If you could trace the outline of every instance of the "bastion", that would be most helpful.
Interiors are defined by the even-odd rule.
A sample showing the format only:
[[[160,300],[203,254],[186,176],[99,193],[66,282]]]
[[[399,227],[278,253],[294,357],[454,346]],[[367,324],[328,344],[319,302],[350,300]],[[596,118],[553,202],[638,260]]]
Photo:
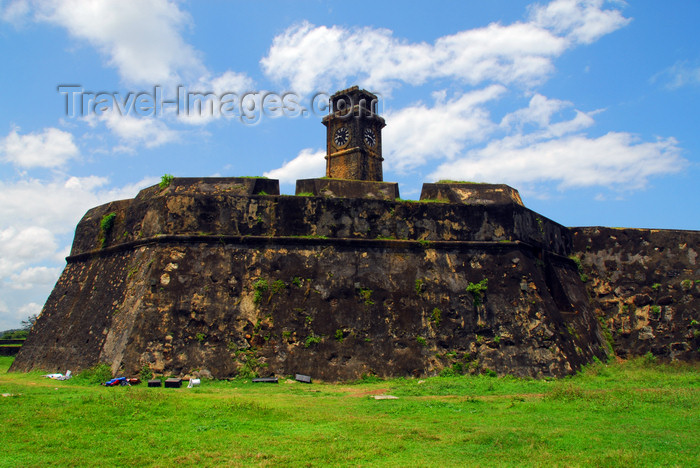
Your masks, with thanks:
[[[278,181],[261,178],[175,178],[141,191],[134,199],[116,201],[89,210],[78,224],[67,264],[11,369],[15,371],[69,369],[75,372],[106,362],[117,375],[134,375],[145,369],[157,375],[231,377],[308,375],[326,381],[352,380],[368,374],[383,377],[485,372],[535,377],[558,377],[573,373],[592,360],[650,352],[673,359],[698,359],[698,232],[567,228],[525,207],[516,189],[505,185],[444,182],[424,184],[420,201],[400,200],[397,184],[382,181],[381,130],[386,123],[377,115],[372,94],[355,87],[338,92],[331,99],[331,113],[322,121],[327,129],[327,177],[297,181],[297,195],[280,195]]]

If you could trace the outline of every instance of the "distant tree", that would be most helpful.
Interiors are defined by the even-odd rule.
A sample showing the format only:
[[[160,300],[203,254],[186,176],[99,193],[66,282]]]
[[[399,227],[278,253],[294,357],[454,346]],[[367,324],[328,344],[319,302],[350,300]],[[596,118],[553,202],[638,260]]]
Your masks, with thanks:
[[[29,331],[22,329],[12,329],[10,330],[6,330],[0,333],[0,340],[11,339],[26,339]]]
[[[38,314],[32,314],[25,320],[21,321],[22,330],[24,330],[29,331],[37,320]]]

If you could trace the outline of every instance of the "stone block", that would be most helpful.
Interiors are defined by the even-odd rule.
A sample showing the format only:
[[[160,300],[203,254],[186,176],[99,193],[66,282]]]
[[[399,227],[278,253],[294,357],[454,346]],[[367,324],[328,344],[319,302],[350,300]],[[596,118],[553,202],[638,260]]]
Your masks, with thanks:
[[[147,386],[150,387],[161,387],[162,385],[162,383],[160,379],[150,379],[152,380],[148,380]]]
[[[273,383],[277,384],[279,380],[275,377],[269,377],[267,378],[256,378],[252,379],[253,384],[254,383]]]
[[[254,177],[175,177],[166,188],[161,188],[158,184],[141,190],[137,196],[137,200],[169,195],[235,195],[246,196],[263,194],[270,195],[279,195],[279,181],[275,179],[270,179]]]
[[[394,200],[399,198],[399,192],[398,183],[392,182],[383,182],[337,179],[305,179],[297,180],[296,187],[296,194],[311,194],[317,196],[335,198],[362,198],[388,200]]]
[[[297,374],[296,373],[295,379],[296,381],[304,383],[311,383],[311,377],[307,375]]]
[[[509,204],[513,203],[519,205],[524,206],[520,196],[517,190],[507,185],[503,184],[465,183],[424,183],[421,192],[420,200],[435,200],[453,203],[489,205],[500,204]]]

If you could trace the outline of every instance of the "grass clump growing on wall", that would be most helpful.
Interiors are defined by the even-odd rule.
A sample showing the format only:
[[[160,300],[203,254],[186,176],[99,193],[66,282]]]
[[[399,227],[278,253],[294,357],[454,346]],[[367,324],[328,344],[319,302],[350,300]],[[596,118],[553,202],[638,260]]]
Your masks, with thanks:
[[[159,183],[159,188],[162,189],[169,187],[174,179],[174,176],[170,174],[163,174],[165,175],[161,176],[161,180]]]
[[[263,295],[269,288],[267,280],[263,279],[258,279],[254,284],[254,298],[253,300],[255,304],[259,304],[262,300]]]
[[[442,320],[442,314],[440,309],[436,307],[432,310],[432,312],[429,321],[433,323],[437,326],[439,327]]]
[[[464,181],[445,179],[443,179],[438,181],[435,183],[442,184],[476,184],[479,182],[468,181]]]
[[[101,247],[105,246],[107,238],[108,238],[114,226],[115,221],[116,217],[116,213],[112,212],[103,216],[100,222],[100,243]]]
[[[570,259],[576,264],[579,275],[582,282],[587,282],[589,278],[587,274],[585,274],[583,266],[581,261],[580,258],[574,255],[570,255],[569,258]]]
[[[116,217],[116,213],[112,212],[103,216],[100,223],[100,228],[104,235],[108,235],[113,228]]]
[[[483,303],[484,295],[488,288],[488,280],[489,279],[485,278],[477,283],[473,283],[469,282],[466,291],[471,293],[473,297],[473,303],[474,307],[479,307]]]

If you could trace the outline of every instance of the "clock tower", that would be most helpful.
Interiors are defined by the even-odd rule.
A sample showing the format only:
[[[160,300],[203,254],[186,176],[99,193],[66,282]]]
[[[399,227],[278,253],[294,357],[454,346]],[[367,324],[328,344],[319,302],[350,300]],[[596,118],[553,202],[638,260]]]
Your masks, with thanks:
[[[382,169],[382,147],[381,130],[386,125],[384,119],[377,114],[377,96],[355,86],[335,93],[330,99],[330,112],[322,121],[327,129],[326,178],[382,182],[383,178]]]

